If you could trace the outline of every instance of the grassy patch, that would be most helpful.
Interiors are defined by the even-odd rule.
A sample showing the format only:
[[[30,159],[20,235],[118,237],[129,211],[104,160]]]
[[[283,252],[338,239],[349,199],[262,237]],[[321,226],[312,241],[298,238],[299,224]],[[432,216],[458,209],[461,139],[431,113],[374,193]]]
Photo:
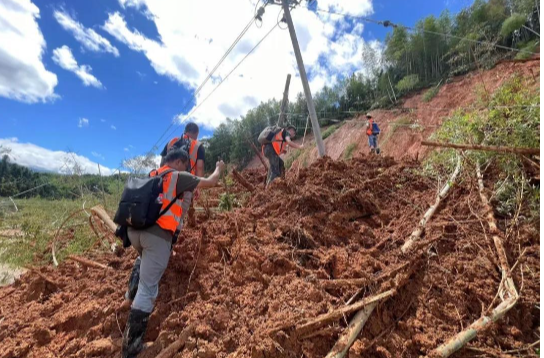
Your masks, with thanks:
[[[329,127],[322,133],[322,139],[324,140],[335,132],[339,127],[339,125],[333,125]]]
[[[52,200],[37,198],[16,200],[19,212],[7,211],[4,207],[3,218],[0,222],[0,262],[10,266],[19,267],[31,264],[47,264],[52,262],[52,256],[51,249],[53,240],[59,228],[72,213],[81,209],[84,202],[87,209],[94,205],[103,203],[100,198],[90,196],[82,200]],[[80,254],[92,248],[97,239],[89,226],[87,216],[83,211],[66,222],[60,232],[56,247],[56,260],[61,261],[69,255],[74,254]],[[112,203],[114,199],[110,198],[109,202]]]
[[[535,53],[538,46],[538,42],[537,39],[526,42],[525,42],[518,44],[518,47],[521,51],[516,55],[515,59],[521,60],[530,58],[533,54],[534,53]]]
[[[429,102],[438,94],[440,87],[438,86],[434,86],[428,90],[422,97],[422,100],[425,102]]]
[[[290,168],[294,162],[295,161],[302,155],[305,150],[303,149],[302,149],[294,151],[288,158],[287,157],[284,164],[287,171]]]
[[[356,143],[352,143],[348,145],[344,153],[344,159],[351,159],[353,155],[354,150],[356,149],[357,145]]]

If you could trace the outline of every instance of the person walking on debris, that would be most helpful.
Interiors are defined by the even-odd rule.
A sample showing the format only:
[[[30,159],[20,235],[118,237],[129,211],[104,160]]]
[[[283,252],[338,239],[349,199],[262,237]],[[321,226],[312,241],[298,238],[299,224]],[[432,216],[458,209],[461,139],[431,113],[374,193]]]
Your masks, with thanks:
[[[138,230],[129,226],[127,230],[128,239],[139,255],[135,262],[129,279],[128,290],[124,296],[128,301],[132,301],[131,308],[123,335],[122,358],[132,358],[137,356],[143,348],[143,338],[145,334],[149,317],[154,307],[154,302],[158,295],[159,282],[167,266],[173,245],[176,242],[184,209],[179,204],[179,198],[185,192],[191,192],[197,189],[214,187],[218,182],[225,165],[222,161],[216,162],[216,168],[213,174],[207,178],[200,178],[188,172],[188,166],[194,163],[183,149],[173,148],[166,154],[163,166],[151,172],[150,177],[162,177],[162,192],[158,198],[162,200],[161,213],[155,224],[146,229]]]
[[[264,129],[259,136],[258,140],[262,147],[262,151],[268,160],[269,162],[269,167],[267,179],[267,186],[278,177],[283,177],[285,172],[284,162],[279,155],[286,153],[287,146],[297,149],[303,148],[303,145],[298,145],[292,141],[296,135],[296,127],[290,125],[285,128],[282,128],[278,126],[269,126]]]
[[[372,154],[373,153],[380,154],[380,150],[378,146],[378,135],[380,134],[380,130],[378,126],[374,121],[371,115],[370,114],[366,114],[367,121],[366,128],[366,133],[368,137],[368,141],[370,149],[370,153]]]
[[[198,141],[199,129],[198,125],[190,121],[185,127],[183,136],[174,138],[167,143],[161,153],[161,166],[164,165],[165,158],[169,150],[176,148],[183,148],[189,155],[190,165],[189,172],[198,177],[204,177],[205,153],[205,149],[201,142]],[[199,196],[199,191],[195,189],[194,196],[192,192],[186,192],[183,197],[182,207],[183,209],[183,221],[188,213],[189,215],[189,222],[191,227],[194,222],[194,218],[193,197],[196,201]]]

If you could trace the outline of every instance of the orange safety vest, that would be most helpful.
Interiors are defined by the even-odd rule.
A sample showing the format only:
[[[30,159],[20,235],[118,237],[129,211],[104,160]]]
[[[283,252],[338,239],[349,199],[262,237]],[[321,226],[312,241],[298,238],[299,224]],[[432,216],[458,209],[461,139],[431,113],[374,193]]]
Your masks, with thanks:
[[[373,120],[371,119],[369,119],[368,124],[367,122],[368,127],[366,132],[368,136],[374,135],[373,134],[373,128],[372,130],[373,124]]]
[[[161,194],[162,204],[161,211],[165,209],[173,199],[177,201],[157,220],[156,224],[160,226],[161,228],[174,234],[177,230],[181,230],[182,224],[182,215],[183,209],[178,203],[176,198],[177,190],[176,190],[179,173],[177,170],[163,175],[163,193]],[[157,170],[152,171],[149,175],[153,177],[171,169],[171,168],[165,165]]]
[[[196,165],[198,153],[198,150],[201,144],[199,141],[191,139],[185,134],[180,138],[176,137],[171,140],[168,144],[167,147],[167,151],[174,146],[174,144],[183,139],[190,140],[189,153],[188,151],[190,163],[190,170],[191,174],[196,175]]]
[[[286,142],[283,138],[283,133],[286,129],[282,129],[275,135],[272,141],[272,145],[277,155],[280,155],[287,152],[286,151],[287,146]]]

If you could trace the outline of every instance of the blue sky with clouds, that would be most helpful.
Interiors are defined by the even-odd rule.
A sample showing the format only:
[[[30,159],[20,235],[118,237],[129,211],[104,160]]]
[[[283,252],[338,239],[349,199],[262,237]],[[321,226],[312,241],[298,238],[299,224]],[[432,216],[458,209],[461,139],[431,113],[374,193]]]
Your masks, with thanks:
[[[133,0],[75,0],[67,2],[36,0],[2,0],[0,4],[0,145],[11,148],[13,158],[17,163],[44,170],[60,171],[67,151],[74,151],[86,172],[97,172],[97,162],[109,173],[120,165],[122,160],[148,151],[175,118],[181,118],[212,91],[220,77],[224,77],[275,23],[280,7],[267,6],[261,29],[253,25],[212,79],[194,101],[192,94],[254,13],[254,0],[219,1]],[[261,101],[280,96],[286,73],[297,73],[287,30],[275,29],[262,44],[217,91],[191,117],[201,125],[201,135],[209,135],[227,116],[237,117]],[[344,18],[299,8],[293,13],[313,92],[337,78],[364,67],[361,58],[363,42],[379,48],[389,29]],[[434,1],[428,0],[390,1],[352,0],[348,1],[320,0],[314,7],[395,22],[410,26],[422,17],[431,14],[438,15],[447,7],[453,14],[471,3],[467,0]],[[302,89],[297,77],[292,83],[291,96]],[[184,128],[176,124],[172,133],[179,134]]]

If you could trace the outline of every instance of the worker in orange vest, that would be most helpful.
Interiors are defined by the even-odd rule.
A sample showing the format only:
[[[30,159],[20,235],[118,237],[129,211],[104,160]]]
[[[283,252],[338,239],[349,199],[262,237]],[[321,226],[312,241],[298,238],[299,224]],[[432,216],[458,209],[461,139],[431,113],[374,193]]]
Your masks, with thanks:
[[[190,121],[185,127],[184,134],[180,137],[175,137],[166,144],[161,154],[161,165],[164,164],[164,159],[168,152],[174,148],[183,148],[189,155],[190,164],[188,172],[198,177],[204,177],[205,153],[205,149],[201,142],[198,141],[199,129],[198,125]],[[189,214],[189,223],[194,222],[194,216],[193,199],[197,200],[199,196],[199,191],[195,190],[194,194],[190,192],[185,193],[183,197],[182,207],[184,208],[184,213],[183,220],[185,220],[186,215]]]
[[[263,153],[269,161],[269,167],[267,181],[267,186],[278,177],[283,177],[285,172],[284,161],[279,157],[287,151],[287,146],[297,149],[303,148],[303,145],[298,145],[292,141],[296,135],[296,127],[290,125],[285,128],[279,129],[273,136],[271,141],[263,145],[262,149]]]
[[[161,198],[162,202],[162,210],[167,210],[156,222],[152,227],[142,230],[137,230],[128,226],[128,239],[139,255],[135,263],[130,277],[128,290],[125,295],[127,303],[131,303],[131,308],[123,336],[122,351],[122,358],[132,358],[137,356],[143,348],[143,340],[147,327],[149,317],[154,307],[154,302],[158,295],[159,282],[168,264],[172,246],[176,241],[175,233],[178,232],[184,208],[177,201],[168,208],[170,203],[185,192],[191,192],[198,188],[209,188],[215,186],[218,182],[225,165],[222,161],[216,162],[216,168],[213,174],[207,178],[196,177],[187,171],[190,164],[189,155],[183,149],[172,149],[166,155],[163,166],[157,170],[151,172],[149,176],[163,175],[163,185]]]
[[[368,137],[368,141],[370,149],[370,153],[372,154],[373,153],[380,154],[380,150],[378,146],[378,138],[377,138],[380,133],[380,130],[378,126],[374,121],[371,115],[370,114],[366,114],[367,121],[366,128],[366,133]]]

